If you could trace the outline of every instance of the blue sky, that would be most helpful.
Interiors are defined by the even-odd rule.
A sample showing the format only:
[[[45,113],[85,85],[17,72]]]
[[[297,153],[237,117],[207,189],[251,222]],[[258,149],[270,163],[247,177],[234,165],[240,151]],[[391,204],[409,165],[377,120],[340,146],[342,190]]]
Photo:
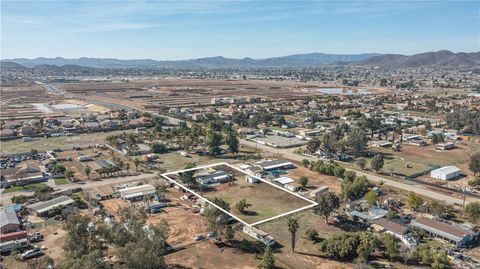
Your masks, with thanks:
[[[391,0],[371,1],[145,1],[95,1],[89,0],[53,1],[31,1],[1,0],[1,58],[64,57],[68,58],[91,57],[130,59],[148,58],[155,59],[183,59],[213,56],[261,58],[299,53],[319,52],[345,54],[373,52],[410,54],[444,49],[469,52],[480,50],[480,1],[395,1]]]

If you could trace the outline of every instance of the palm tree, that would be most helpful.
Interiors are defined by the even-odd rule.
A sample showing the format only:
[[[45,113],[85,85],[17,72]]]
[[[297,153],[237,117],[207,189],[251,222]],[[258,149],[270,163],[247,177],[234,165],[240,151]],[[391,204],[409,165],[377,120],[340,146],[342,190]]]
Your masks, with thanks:
[[[136,168],[136,172],[138,172],[138,167],[140,163],[140,160],[137,158],[136,157],[133,161]]]
[[[287,223],[288,229],[291,234],[291,244],[292,252],[295,252],[295,245],[296,237],[296,233],[299,227],[298,221],[299,220],[291,216],[290,216],[288,217],[287,218]]]

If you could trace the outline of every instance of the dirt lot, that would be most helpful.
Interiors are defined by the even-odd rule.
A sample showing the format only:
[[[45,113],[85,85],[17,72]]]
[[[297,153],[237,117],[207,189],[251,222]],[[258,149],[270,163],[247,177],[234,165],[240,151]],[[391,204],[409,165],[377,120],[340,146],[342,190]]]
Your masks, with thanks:
[[[323,175],[317,172],[309,170],[310,169],[300,166],[295,169],[290,169],[286,175],[286,176],[291,178],[297,181],[302,176],[306,176],[308,179],[308,183],[307,187],[308,191],[310,191],[323,186],[328,186],[330,192],[334,192],[338,194],[341,192],[341,181],[337,177],[333,176]]]
[[[255,260],[253,254],[245,253],[232,248],[218,248],[208,241],[204,241],[190,246],[186,248],[167,255],[165,258],[167,264],[174,265],[174,264],[184,266],[188,268],[227,268],[250,269],[254,269],[260,262],[260,260]]]
[[[44,241],[39,242],[38,245],[46,247],[45,254],[49,256],[54,259],[54,261],[58,263],[59,261],[63,260],[65,256],[65,252],[63,248],[66,238],[67,232],[62,229],[61,223],[56,225],[52,225],[45,228],[36,229],[35,232],[41,232],[44,236]]]

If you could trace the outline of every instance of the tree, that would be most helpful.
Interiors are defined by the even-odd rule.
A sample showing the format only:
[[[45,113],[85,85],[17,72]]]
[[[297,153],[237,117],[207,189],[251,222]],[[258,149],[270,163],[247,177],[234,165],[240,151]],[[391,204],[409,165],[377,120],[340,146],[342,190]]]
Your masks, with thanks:
[[[136,168],[136,172],[138,172],[138,167],[140,163],[140,159],[138,158],[134,158],[134,160],[133,161]]]
[[[358,158],[356,161],[356,165],[363,170],[365,169],[367,162],[365,158]]]
[[[302,166],[307,167],[309,167],[310,163],[311,162],[307,159],[303,159],[301,163],[302,163]]]
[[[323,134],[321,138],[321,145],[320,147],[325,154],[329,157],[331,157],[336,151],[335,144],[336,146],[337,141],[336,137],[330,132],[326,132],[328,133]]]
[[[309,140],[307,144],[307,151],[309,154],[313,154],[320,148],[321,142],[316,138],[312,138],[314,139]]]
[[[179,173],[180,179],[184,184],[186,184],[190,187],[191,184],[195,182],[194,176],[195,170],[191,170],[183,172]],[[197,165],[194,163],[187,163],[185,167],[185,170],[194,168]]]
[[[87,179],[89,179],[90,173],[91,175],[92,170],[88,165],[84,170],[85,174],[87,175]]]
[[[36,149],[31,149],[30,151],[30,155],[34,155],[38,154],[38,150]]]
[[[64,175],[67,180],[71,180],[72,179],[74,175],[74,171],[67,169],[66,171],[65,169]]]
[[[291,235],[291,244],[292,252],[296,252],[295,251],[296,233],[299,227],[298,221],[299,220],[291,216],[288,216],[287,219],[287,226],[289,231]]]
[[[262,260],[262,263],[256,268],[261,269],[274,269],[275,267],[275,260],[273,254],[273,252],[270,246],[267,246],[264,253]]]
[[[415,210],[416,209],[421,205],[423,204],[423,199],[419,196],[414,193],[415,192],[410,192],[407,198],[407,204],[410,208]]]
[[[340,199],[338,196],[331,192],[326,192],[328,193],[321,194],[317,199],[317,201],[318,205],[314,207],[314,213],[325,217],[325,223],[329,224],[328,223],[328,218],[330,215],[332,213],[340,207]]]
[[[371,190],[369,191],[365,194],[364,199],[372,206],[376,203],[377,199],[377,193],[375,191]]]
[[[475,176],[480,173],[480,152],[478,152],[474,154],[470,157],[469,165],[469,169],[473,172]]]
[[[234,237],[235,232],[230,224],[226,227],[225,236],[228,241],[231,241]]]
[[[221,133],[210,129],[207,133],[206,138],[206,142],[208,146],[208,151],[210,155],[215,156],[219,155],[221,152],[221,148],[220,148],[222,137]]]
[[[382,154],[377,154],[371,159],[371,163],[370,164],[373,170],[377,173],[383,168],[384,164],[384,158]]]
[[[150,152],[153,153],[163,153],[167,152],[167,148],[164,144],[156,142],[155,142],[150,145]]]
[[[317,231],[313,228],[310,228],[305,232],[305,236],[310,240],[314,241],[318,240],[318,236],[319,236]]]
[[[444,141],[444,138],[442,134],[437,134],[435,133],[431,135],[431,142],[436,145],[436,144],[440,143]]]
[[[299,179],[299,184],[304,188],[307,186],[308,182],[308,178],[305,176],[301,176]]]
[[[364,131],[359,128],[353,128],[350,133],[347,137],[346,143],[346,147],[349,148],[352,153],[356,156],[362,155],[368,143],[368,139]]]
[[[430,202],[428,206],[429,213],[437,217],[440,217],[445,211],[445,206],[440,202],[436,200],[434,200]]]
[[[434,269],[444,269],[449,268],[450,262],[448,256],[443,252],[442,252],[435,255],[434,254],[433,262],[430,266]]]
[[[204,210],[204,215],[207,220],[207,224],[209,229],[214,232],[218,235],[221,235],[226,228],[229,220],[229,215],[225,214],[223,211],[212,205],[208,205]],[[216,205],[226,211],[230,211],[230,205],[224,200],[220,198],[214,197],[211,201]]]
[[[469,203],[469,204],[465,206],[465,211],[466,215],[470,218],[473,223],[478,224],[480,220],[480,203],[478,202],[472,202],[474,203]]]
[[[399,242],[398,238],[391,234],[387,233],[383,233],[382,236],[381,240],[385,249],[386,253],[388,254],[389,258],[394,260],[398,259],[400,255],[400,251]]]
[[[226,139],[226,143],[231,153],[234,155],[239,152],[239,141],[237,137],[233,131],[230,131],[227,136]]]
[[[240,200],[237,204],[236,202],[235,208],[241,213],[243,214],[247,211],[245,211],[249,206],[250,208],[250,204],[247,203],[246,199],[244,199]]]

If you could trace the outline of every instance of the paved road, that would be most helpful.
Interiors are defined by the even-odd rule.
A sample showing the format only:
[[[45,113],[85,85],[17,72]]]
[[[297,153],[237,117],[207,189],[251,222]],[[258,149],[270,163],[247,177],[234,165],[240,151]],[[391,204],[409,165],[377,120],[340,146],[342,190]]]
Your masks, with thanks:
[[[65,190],[65,189],[81,187],[82,189],[87,190],[92,188],[104,186],[114,184],[121,184],[133,181],[137,181],[159,177],[155,174],[142,174],[135,176],[122,177],[108,178],[104,178],[100,181],[89,181],[84,184],[72,183],[52,186],[51,182],[46,183],[51,186],[58,190]],[[1,194],[0,200],[3,205],[11,204],[11,198],[16,195],[16,196],[21,195],[32,195],[33,192],[23,191],[16,192]]]
[[[388,179],[378,176],[366,173],[361,171],[354,170],[357,175],[364,175],[370,180],[375,182],[379,182],[383,181],[385,185],[407,191],[411,191],[424,196],[442,201],[447,204],[462,204],[463,200],[459,198],[454,197],[430,190],[420,184],[416,183],[404,183]],[[279,149],[273,148],[260,144],[242,139],[240,140],[241,144],[254,148],[256,148],[263,153],[267,153],[267,156],[283,158],[295,161],[300,162],[304,159],[313,160],[318,160],[318,158],[311,157],[298,155],[293,151],[297,148]],[[470,202],[479,201],[479,199],[471,197],[467,197],[466,205]],[[345,168],[348,170],[352,170],[352,169]]]

